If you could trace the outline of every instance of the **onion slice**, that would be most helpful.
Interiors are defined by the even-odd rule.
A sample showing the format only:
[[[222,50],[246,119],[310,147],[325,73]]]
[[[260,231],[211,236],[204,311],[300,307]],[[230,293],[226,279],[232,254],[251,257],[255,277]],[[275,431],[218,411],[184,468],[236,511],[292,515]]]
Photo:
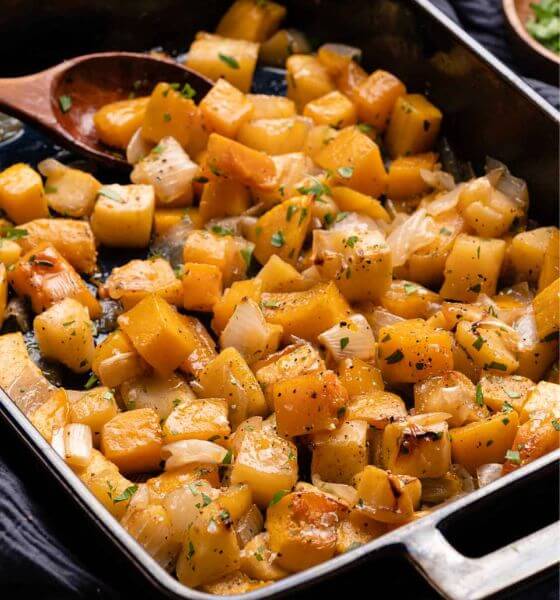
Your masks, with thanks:
[[[326,348],[337,362],[346,358],[359,358],[363,360],[368,360],[375,356],[376,348],[374,335],[369,324],[363,315],[359,314],[355,314],[320,334],[318,339]]]
[[[92,435],[91,428],[87,425],[77,423],[73,423],[57,429],[52,433],[51,444],[56,451],[70,466],[80,468],[86,467],[89,463],[91,459],[93,450]]]
[[[502,469],[503,465],[499,463],[487,463],[489,464],[480,465],[477,469],[476,473],[478,485],[479,489],[489,484],[498,479],[502,476]]]
[[[393,267],[404,265],[412,254],[417,250],[427,245],[435,239],[437,235],[435,222],[427,213],[426,209],[421,208],[414,213],[399,226],[391,232],[387,238],[387,243],[391,249],[393,260]]]
[[[345,484],[325,482],[316,474],[312,474],[311,479],[313,485],[322,491],[335,497],[351,506],[355,505],[359,499],[357,490],[353,487]]]
[[[132,136],[128,144],[126,151],[126,159],[129,164],[134,165],[139,162],[149,154],[155,145],[151,142],[149,142],[142,137],[141,128],[138,128]]]
[[[162,457],[165,461],[165,470],[167,471],[179,468],[185,465],[194,463],[217,464],[221,464],[228,453],[223,447],[211,442],[192,439],[194,440],[182,440],[168,444],[162,448]]]

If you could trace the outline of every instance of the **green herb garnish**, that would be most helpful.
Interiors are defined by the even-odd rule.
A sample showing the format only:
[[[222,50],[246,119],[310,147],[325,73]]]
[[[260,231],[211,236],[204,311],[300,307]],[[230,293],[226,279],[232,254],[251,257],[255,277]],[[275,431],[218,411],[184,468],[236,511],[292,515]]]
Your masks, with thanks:
[[[60,95],[58,101],[59,99],[59,105],[62,112],[65,113],[69,112],[72,107],[72,100],[71,96],[67,95]]]
[[[222,53],[218,53],[218,55],[219,59],[223,62],[229,67],[233,69],[238,69],[241,67],[240,66],[237,60],[233,57]]]

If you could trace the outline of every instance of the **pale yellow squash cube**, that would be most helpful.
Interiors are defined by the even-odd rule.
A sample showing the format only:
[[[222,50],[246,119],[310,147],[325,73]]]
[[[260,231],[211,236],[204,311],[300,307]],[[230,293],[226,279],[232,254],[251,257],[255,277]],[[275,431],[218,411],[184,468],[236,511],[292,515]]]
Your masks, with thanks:
[[[245,360],[235,348],[230,347],[225,349],[198,374],[198,382],[200,386],[199,396],[209,398],[224,398],[228,401],[229,411],[228,417],[233,430],[248,417],[267,415],[268,408],[262,391],[254,375]]]
[[[198,72],[214,81],[223,78],[243,92],[248,92],[251,86],[253,75],[257,61],[259,45],[254,42],[243,40],[233,39],[205,33],[199,33],[189,49],[184,65]]]
[[[91,428],[94,438],[99,435],[105,423],[112,419],[117,414],[118,410],[114,394],[110,388],[104,386],[100,386],[89,390],[82,391],[68,390],[69,410],[69,421],[72,423],[78,423],[87,425]]]
[[[515,409],[518,414],[521,414],[522,408],[527,398],[529,391],[535,387],[535,383],[526,377],[518,375],[509,376],[495,375],[490,374],[482,377],[478,384],[483,403],[496,412],[504,411],[504,407],[508,404]]]
[[[200,220],[204,223],[213,218],[233,216],[239,216],[250,207],[251,203],[250,194],[248,188],[239,182],[220,177],[211,176],[208,182],[204,185],[200,201],[199,210]]]
[[[92,370],[104,386],[114,387],[141,374],[147,367],[146,363],[140,358],[128,336],[118,329],[108,335],[102,343],[95,348],[92,364]]]
[[[15,241],[6,239],[2,239],[0,242],[0,261],[5,267],[9,267],[17,262],[22,252],[22,247]]]
[[[560,277],[560,232],[556,227],[552,233],[544,257],[538,284],[538,291],[541,291]]]
[[[206,398],[195,400],[180,402],[173,409],[162,425],[165,444],[185,439],[209,440],[218,443],[224,443],[230,433],[230,428],[228,418],[228,404],[226,400],[221,398]]]
[[[242,125],[250,118],[253,111],[253,106],[244,93],[224,79],[219,79],[214,85],[208,94],[204,97],[199,106],[203,116],[205,125],[207,129],[225,136],[234,138]]]
[[[442,112],[430,102],[422,94],[409,94],[398,97],[392,108],[389,126],[385,138],[385,142],[392,158],[409,154],[416,154],[430,150],[438,136],[442,118]]]
[[[254,502],[265,509],[277,493],[283,490],[291,490],[297,481],[298,473],[297,450],[295,444],[262,428],[257,428],[243,431],[241,441],[235,456],[231,473],[231,483],[247,483],[251,489]]]
[[[283,293],[307,289],[307,283],[302,276],[292,265],[285,261],[277,254],[273,254],[256,276],[262,283],[262,292]]]
[[[505,254],[506,244],[503,240],[495,239],[485,239],[464,234],[460,234],[455,240],[454,244],[445,264],[444,283],[440,290],[440,296],[445,299],[472,302],[482,293],[492,296],[496,293],[498,280]]]
[[[302,110],[307,103],[328,93],[336,89],[327,70],[315,56],[302,54],[293,54],[287,59],[286,64],[287,96],[295,102],[298,110]]]
[[[93,325],[86,307],[76,300],[67,298],[50,307],[35,318],[33,327],[43,357],[61,362],[73,371],[79,373],[83,373],[90,370],[94,354]]]
[[[101,183],[90,174],[80,170],[68,167],[56,160],[50,158],[39,163],[38,168],[42,175],[46,177],[45,190],[45,197],[49,207],[61,215],[76,218],[89,216],[92,212],[97,195],[101,187]],[[41,215],[30,216],[28,220],[48,216],[48,210]]]
[[[278,3],[270,1],[262,2],[256,2],[252,0],[236,0],[221,18],[216,30],[217,34],[225,37],[259,42],[263,42],[275,32],[286,15],[286,8]]]
[[[20,162],[9,167],[0,173],[0,206],[12,221],[18,224],[24,223],[30,220],[48,216],[49,212],[40,175],[27,165]]]
[[[352,485],[354,476],[365,468],[368,461],[367,440],[368,422],[360,420],[348,420],[334,431],[315,434],[312,441],[313,453],[311,467],[311,473],[318,476],[324,481],[332,483],[339,483]]]
[[[101,189],[91,217],[91,225],[96,238],[103,245],[111,247],[146,247],[149,243],[152,227],[155,204],[154,190],[152,186],[144,185],[122,185],[115,184],[102,187]]]
[[[308,134],[312,126],[312,122],[308,117],[295,116],[293,117],[251,120],[242,125],[239,130],[237,138],[239,142],[247,146],[271,155],[279,155],[302,151]]]
[[[303,110],[303,114],[311,119],[318,125],[328,125],[339,129],[355,124],[357,120],[357,113],[354,104],[344,95],[340,91],[335,90],[323,96],[310,101],[305,106]]]
[[[247,94],[246,97],[254,107],[251,116],[254,119],[264,119],[285,118],[295,116],[296,112],[295,103],[288,98],[281,96],[261,94]]]
[[[387,193],[389,198],[397,200],[407,199],[429,193],[430,187],[424,180],[421,175],[421,169],[430,171],[434,170],[438,159],[438,155],[431,152],[407,156],[401,156],[392,161],[388,173],[388,184]]]
[[[29,417],[31,422],[39,432],[48,442],[52,441],[53,436],[57,430],[64,427],[70,421],[70,414],[68,396],[67,392],[63,388],[59,388],[46,399],[37,409],[33,411]]]
[[[509,254],[512,265],[515,271],[515,276],[516,280],[521,282],[526,281],[530,283],[535,283],[539,281],[540,274],[545,260],[550,241],[554,235],[558,236],[558,228],[554,227],[543,227],[520,233],[513,237]]]
[[[323,148],[339,135],[339,131],[336,129],[328,125],[317,125],[312,127],[307,136],[303,151],[308,156],[314,160]]]
[[[182,285],[183,299],[183,307],[187,310],[192,310],[206,312],[212,312],[214,304],[219,300],[222,294],[222,273],[217,265],[188,262],[183,265]]]

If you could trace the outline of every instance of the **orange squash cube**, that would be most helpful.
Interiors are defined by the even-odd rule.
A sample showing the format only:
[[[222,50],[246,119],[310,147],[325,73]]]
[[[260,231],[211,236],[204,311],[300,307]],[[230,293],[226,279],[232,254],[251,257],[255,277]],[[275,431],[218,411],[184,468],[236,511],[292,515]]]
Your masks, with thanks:
[[[312,121],[306,117],[294,116],[285,118],[259,119],[248,121],[240,128],[237,141],[249,147],[271,155],[282,155],[302,151],[308,134],[312,126]]]
[[[438,159],[438,155],[434,153],[425,153],[411,156],[402,156],[392,161],[388,174],[388,185],[387,194],[391,199],[400,200],[426,194],[430,191],[430,187],[422,178],[420,172],[423,169],[433,171]]]
[[[97,387],[90,390],[80,391],[68,390],[69,410],[69,422],[87,425],[91,428],[93,434],[96,435],[100,433],[104,424],[116,416],[118,411],[114,393],[107,387]]]
[[[355,92],[355,100],[359,118],[367,123],[372,125],[378,132],[384,131],[388,124],[392,112],[396,102],[399,97],[406,93],[406,89],[403,83],[392,74],[382,70],[377,70],[358,86]]]
[[[334,282],[321,283],[306,291],[285,293],[270,293],[262,294],[261,301],[265,318],[268,322],[281,325],[284,329],[284,339],[289,340],[292,335],[314,342],[319,334],[348,317],[351,313],[350,307]]]
[[[286,7],[271,1],[259,2],[252,0],[236,0],[222,17],[216,30],[216,34],[229,38],[239,39],[257,42],[264,42],[277,30],[286,13]]]
[[[442,116],[441,111],[420,94],[412,94],[404,95],[404,90],[397,99],[392,110],[391,119],[385,138],[385,143],[390,154],[393,158],[409,154],[416,154],[428,151],[433,145],[439,133]]]
[[[220,177],[211,176],[209,180],[203,187],[199,208],[200,220],[204,223],[211,219],[216,217],[237,216],[241,214],[249,208],[251,203],[249,190],[240,182]]]
[[[335,186],[331,188],[331,194],[333,199],[341,211],[355,212],[364,214],[373,219],[379,219],[390,223],[390,216],[380,202],[376,199],[345,186]]]
[[[154,213],[154,231],[156,235],[161,235],[180,222],[184,219],[189,220],[189,214],[185,208],[157,208]],[[194,210],[198,213],[198,209],[191,209]],[[198,228],[198,224],[194,226]],[[200,225],[204,224],[201,221]]]
[[[228,418],[228,404],[226,400],[221,398],[205,398],[179,403],[172,411],[163,423],[164,443],[169,443],[185,439],[211,440],[219,443],[227,439],[230,433]]]
[[[303,375],[283,380],[272,385],[271,395],[273,399],[277,422],[278,433],[282,436],[290,437],[323,431],[328,431],[336,427],[344,415],[348,399],[346,390],[332,371],[316,371]]]
[[[384,385],[380,370],[375,366],[358,358],[346,358],[339,363],[337,367],[337,374],[342,384],[346,389],[350,398],[354,396],[374,393],[373,392],[384,390]],[[360,417],[350,417],[354,419]]]
[[[181,370],[190,374],[197,376],[206,365],[214,359],[217,355],[215,343],[204,326],[197,318],[181,315],[184,331],[184,337],[188,346],[188,355],[184,362],[179,366]]]
[[[250,41],[228,38],[201,32],[190,46],[184,65],[198,72],[214,81],[223,78],[243,92],[247,93],[250,89],[258,56],[259,44]]]
[[[44,243],[31,250],[20,258],[13,269],[8,274],[8,280],[18,295],[30,297],[34,312],[39,313],[65,298],[72,298],[83,304],[87,308],[92,319],[96,318],[102,313],[99,303],[91,293],[82,279],[74,269],[52,245]]]
[[[187,310],[191,310],[207,312],[211,312],[215,303],[219,300],[222,294],[222,273],[216,265],[197,263],[185,263],[183,267],[182,285],[183,287],[183,307]]]
[[[535,314],[535,319],[539,340],[545,341],[559,331],[560,325],[560,279],[557,279],[537,294],[533,301],[533,306]]]
[[[304,115],[311,118],[318,125],[329,125],[338,129],[356,124],[357,114],[354,104],[343,94],[336,90],[310,101],[306,104],[303,111]]]
[[[206,128],[211,132],[215,132],[228,137],[234,138],[242,124],[250,118],[253,108],[252,104],[243,93],[224,79],[219,79],[201,102],[199,106],[203,116]]]
[[[290,28],[291,29],[282,29],[278,31],[271,37],[260,45],[259,54],[259,60],[263,65],[284,68],[287,60],[292,54],[302,54],[311,53],[312,50],[306,35],[299,30]]]
[[[158,415],[153,409],[145,408],[120,413],[104,424],[101,434],[100,446],[104,456],[115,464],[120,471],[128,473],[141,472],[149,472],[158,468],[161,460],[162,432]]]
[[[291,117],[296,115],[296,110],[295,103],[288,98],[280,96],[260,94],[247,94],[246,98],[250,101],[253,107],[253,111],[251,115],[251,119],[267,119]]]
[[[11,166],[0,173],[0,206],[12,221],[19,224],[35,219],[49,216],[49,212],[40,175],[30,167],[22,163],[18,163]]]
[[[265,154],[216,133],[212,133],[209,138],[208,147],[207,163],[211,172],[218,177],[224,177],[233,179],[247,186],[266,189],[270,189],[273,185],[276,172],[276,168],[272,159]]]
[[[322,45],[317,52],[317,57],[326,68],[331,76],[335,77],[339,76],[350,63],[355,59],[359,60],[361,56],[361,50],[355,47],[336,43],[328,43]]]
[[[147,366],[136,351],[130,339],[121,331],[117,329],[109,334],[102,343],[95,348],[94,357],[92,363],[92,370],[104,386],[115,387],[128,380],[134,378],[143,373]]]
[[[109,146],[125,149],[128,145],[132,136],[143,123],[147,105],[149,101],[149,97],[143,97],[118,101],[105,105],[94,114],[94,122],[97,133],[101,141]]]
[[[357,103],[358,91],[359,86],[367,80],[368,76],[362,67],[358,63],[351,59],[342,69],[336,79],[336,85],[339,90],[348,97],[355,104]]]
[[[177,140],[183,147],[187,146],[191,137],[191,132],[196,123],[198,110],[193,100],[167,83],[162,82],[156,85],[148,101],[142,126],[142,138],[157,144],[162,138],[170,136]]]
[[[377,197],[386,190],[387,176],[379,148],[371,139],[356,127],[350,127],[345,129],[316,155],[315,161],[319,166],[332,172],[335,180],[342,185],[350,187],[365,194]]]
[[[334,90],[335,87],[329,75],[327,70],[317,58],[311,55],[299,54],[294,54],[286,60],[287,97],[293,100],[300,112],[307,103],[328,93]]]
[[[189,356],[189,346],[185,336],[185,329],[180,316],[165,300],[154,294],[150,294],[142,300],[127,312],[119,316],[118,321],[120,327],[131,341],[138,353],[161,375],[168,375],[180,365]]]
[[[382,328],[379,333],[378,357],[384,379],[394,382],[407,382],[414,383],[434,374],[438,374],[453,369],[452,338],[448,331],[432,329],[423,319],[413,319],[396,323]]]
[[[213,308],[214,316],[212,323],[213,330],[219,335],[233,314],[238,304],[245,298],[253,300],[259,304],[262,288],[262,280],[255,278],[235,282],[226,290],[221,298],[216,303]]]

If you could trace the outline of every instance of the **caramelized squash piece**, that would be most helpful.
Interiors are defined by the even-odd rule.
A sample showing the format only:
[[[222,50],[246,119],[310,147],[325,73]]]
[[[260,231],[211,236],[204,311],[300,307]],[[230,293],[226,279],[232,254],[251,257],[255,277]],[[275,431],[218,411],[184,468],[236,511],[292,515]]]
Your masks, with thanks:
[[[538,336],[539,340],[545,341],[557,335],[560,325],[560,279],[557,279],[549,285],[543,290],[539,292],[533,301],[533,305]]]
[[[259,42],[264,42],[277,30],[286,13],[286,7],[272,1],[262,2],[255,2],[251,0],[236,0],[222,17],[215,32],[223,37]]]
[[[100,140],[105,144],[109,146],[122,149],[126,149],[133,135],[138,128],[142,126],[149,98],[145,97],[136,98],[118,101],[103,106],[95,113],[93,118],[95,127]]]
[[[240,91],[224,79],[219,79],[210,91],[199,104],[206,128],[211,132],[215,132],[224,136],[234,138],[242,125],[249,119],[253,111],[252,103],[248,100],[247,96]]]
[[[183,299],[182,304],[185,309],[206,312],[212,312],[214,304],[219,300],[222,294],[222,273],[218,267],[210,264],[192,263],[187,263],[183,264],[182,286]]]
[[[387,194],[391,199],[400,200],[411,198],[425,194],[427,194],[430,189],[429,185],[425,182],[421,175],[421,169],[430,171],[434,170],[438,158],[437,154],[430,152],[418,154],[407,156],[401,156],[392,161],[388,173]]]
[[[305,106],[303,112],[305,116],[311,118],[318,125],[329,125],[338,129],[353,125],[357,122],[357,115],[355,106],[347,97],[337,90],[335,90],[325,95],[310,101]]]
[[[114,387],[141,374],[147,367],[147,366],[136,351],[130,339],[121,330],[116,329],[107,336],[104,341],[95,348],[92,364],[92,370],[103,385],[110,387]]]
[[[298,152],[303,150],[309,132],[312,126],[312,122],[309,118],[300,116],[293,117],[250,120],[241,126],[237,138],[239,142],[249,147],[272,156]]]
[[[181,402],[179,398],[176,405],[163,423],[163,435],[165,444],[184,439],[194,439],[215,441],[222,444],[228,437],[230,433],[230,428],[228,420],[228,406],[227,401],[221,398],[207,398]]]
[[[117,414],[118,410],[114,394],[108,387],[100,386],[90,390],[80,391],[68,390],[69,410],[69,421],[72,423],[78,423],[87,425],[91,428],[94,438],[99,435],[105,423],[111,420]]]
[[[382,70],[377,70],[366,79],[358,85],[354,93],[354,99],[357,105],[358,116],[363,121],[373,126],[379,132],[383,132],[387,126],[393,109],[400,98],[406,93],[406,89],[403,83],[396,77],[390,73]]]
[[[287,97],[294,101],[299,111],[301,111],[307,103],[328,93],[334,90],[334,85],[326,69],[320,61],[314,56],[302,54],[293,54],[286,60]]]
[[[49,212],[40,175],[30,167],[22,163],[18,163],[9,167],[0,173],[0,208],[5,211],[9,218],[17,224],[23,223],[33,219],[47,217]]]

